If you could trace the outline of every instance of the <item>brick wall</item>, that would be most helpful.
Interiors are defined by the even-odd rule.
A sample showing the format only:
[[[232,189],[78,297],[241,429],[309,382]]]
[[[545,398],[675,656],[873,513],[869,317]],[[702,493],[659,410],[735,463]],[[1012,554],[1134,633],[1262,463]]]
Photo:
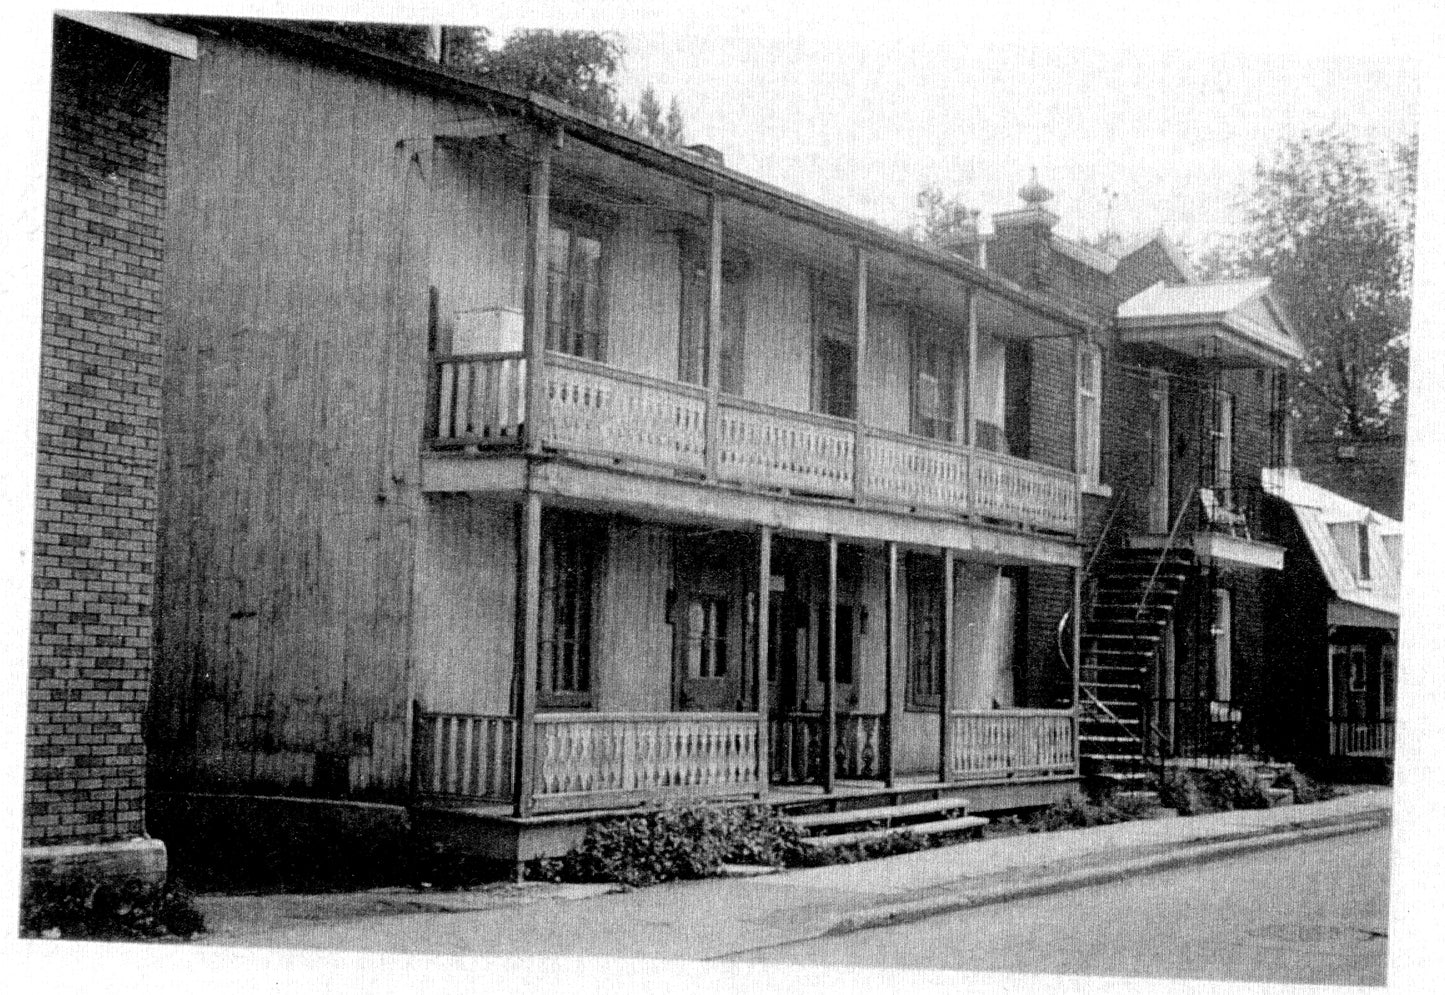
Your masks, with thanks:
[[[142,834],[145,763],[141,723],[151,666],[151,612],[160,409],[160,283],[167,58],[66,21],[57,21],[50,127],[39,404],[37,489],[25,805],[25,842],[30,845],[111,841]]]

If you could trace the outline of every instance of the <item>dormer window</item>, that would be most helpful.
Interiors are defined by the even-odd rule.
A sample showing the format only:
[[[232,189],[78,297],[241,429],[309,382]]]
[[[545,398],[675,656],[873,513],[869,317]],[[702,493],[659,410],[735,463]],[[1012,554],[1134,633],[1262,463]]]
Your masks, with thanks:
[[[1369,543],[1369,531],[1367,522],[1361,522],[1356,525],[1358,556],[1357,560],[1358,566],[1357,579],[1363,583],[1371,581],[1371,567]]]

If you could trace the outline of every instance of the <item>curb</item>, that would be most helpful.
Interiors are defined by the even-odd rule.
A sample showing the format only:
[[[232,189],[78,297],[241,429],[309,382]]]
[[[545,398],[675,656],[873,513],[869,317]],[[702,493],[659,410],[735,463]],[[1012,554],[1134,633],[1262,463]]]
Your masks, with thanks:
[[[1375,829],[1389,824],[1390,809],[1376,809],[1311,823],[1294,823],[1280,827],[1182,844],[1165,852],[1113,861],[1098,866],[1039,877],[1033,880],[988,886],[970,892],[966,881],[955,893],[910,901],[892,903],[843,917],[812,939],[913,922],[958,911],[1025,898],[1038,897],[1091,886],[1107,884],[1133,877],[1227,858],[1246,853]]]

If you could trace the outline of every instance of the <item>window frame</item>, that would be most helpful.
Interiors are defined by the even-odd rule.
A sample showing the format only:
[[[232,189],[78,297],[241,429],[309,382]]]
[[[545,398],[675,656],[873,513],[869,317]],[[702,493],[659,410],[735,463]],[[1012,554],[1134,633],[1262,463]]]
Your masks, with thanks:
[[[549,219],[546,261],[547,285],[547,312],[545,320],[546,348],[550,351],[602,363],[607,361],[608,318],[607,291],[611,250],[611,226],[604,221],[575,209],[554,207]],[[571,326],[574,315],[574,287],[579,283],[575,271],[578,258],[576,243],[579,238],[597,243],[596,283],[594,307],[595,329],[578,331]],[[555,240],[559,233],[567,237],[567,261],[565,270],[554,266]],[[558,302],[565,296],[567,303],[564,308]],[[558,294],[559,287],[566,293]]]
[[[941,702],[943,664],[945,655],[943,643],[945,628],[941,614],[943,593],[942,563],[922,554],[910,553],[905,558],[905,601],[908,609],[905,627],[905,710],[916,712],[938,712]],[[925,644],[929,659],[922,659],[920,641]]]
[[[709,363],[707,325],[709,275],[707,242],[702,237],[679,237],[679,291],[677,380],[708,388]],[[740,397],[745,390],[745,343],[747,318],[746,279],[748,268],[746,261],[725,252],[722,267],[721,327],[719,331],[719,392]]]
[[[1102,349],[1098,344],[1085,342],[1079,349],[1076,382],[1078,396],[1076,469],[1086,485],[1098,485],[1101,479],[1101,437],[1103,362]]]
[[[549,509],[544,517],[541,543],[537,692],[539,709],[592,709],[598,660],[600,605],[604,580],[608,534],[605,522],[586,515]],[[570,665],[558,650],[569,645],[575,649]],[[571,630],[568,636],[558,637],[562,630]],[[559,583],[559,575],[567,578],[568,583]]]
[[[1216,388],[1211,390],[1211,419],[1210,438],[1212,453],[1212,476],[1211,487],[1223,493],[1222,498],[1227,496],[1226,505],[1232,508],[1235,503],[1233,491],[1234,427],[1235,400],[1234,395],[1222,389]]]
[[[812,369],[811,408],[816,413],[847,420],[857,420],[859,413],[859,385],[857,381],[858,349],[856,315],[847,295],[838,292],[819,278],[814,278],[812,290]],[[835,357],[825,355],[825,350],[838,350],[841,357],[845,352],[849,362],[843,365],[836,384],[832,377],[824,374],[833,367],[827,361]],[[847,388],[846,393],[838,389],[840,385]]]
[[[1214,683],[1213,688],[1214,700],[1224,703],[1232,703],[1233,653],[1233,603],[1231,590],[1227,587],[1214,587],[1213,592],[1213,622],[1211,629],[1214,657],[1213,675]]]
[[[960,351],[955,342],[951,342],[946,328],[932,320],[912,320],[910,326],[909,432],[914,436],[949,442],[959,441],[959,390],[961,362]],[[925,378],[933,380],[937,411],[931,415],[924,413],[922,382]]]

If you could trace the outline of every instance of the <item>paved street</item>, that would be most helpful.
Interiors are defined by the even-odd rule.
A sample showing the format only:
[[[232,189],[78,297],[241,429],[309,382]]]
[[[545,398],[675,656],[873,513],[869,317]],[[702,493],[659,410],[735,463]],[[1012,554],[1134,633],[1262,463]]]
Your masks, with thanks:
[[[1291,983],[1384,984],[1386,974],[1388,873],[1388,830],[1377,829],[1242,856],[1111,884],[968,910],[902,925],[801,942],[730,956],[726,960],[802,964],[1168,977]]]

